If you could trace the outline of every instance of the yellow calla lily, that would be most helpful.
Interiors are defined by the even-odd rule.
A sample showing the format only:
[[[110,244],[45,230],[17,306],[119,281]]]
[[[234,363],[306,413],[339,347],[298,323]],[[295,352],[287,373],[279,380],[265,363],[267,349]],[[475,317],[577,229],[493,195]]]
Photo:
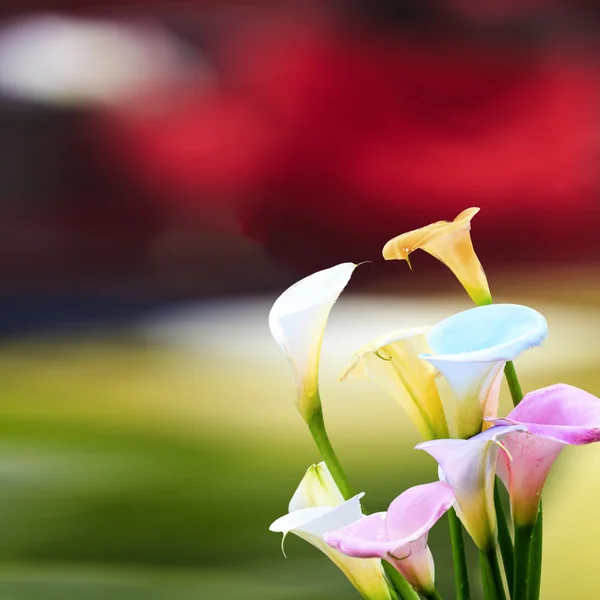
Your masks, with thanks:
[[[396,331],[376,339],[355,354],[352,362],[342,375],[340,380],[351,379],[368,379],[374,382],[397,401],[413,422],[425,440],[449,437],[447,422],[438,390],[435,381],[436,369],[418,355],[430,352],[426,339],[428,328],[422,327]]]
[[[445,264],[454,274],[463,286],[473,301],[479,305],[491,304],[492,300],[486,276],[481,264],[474,250],[470,234],[471,220],[479,212],[480,208],[469,208],[460,213],[453,221],[439,221],[426,226],[400,235],[387,242],[383,249],[383,257],[387,260],[406,260],[410,264],[409,254],[415,250],[421,249],[427,252]]]

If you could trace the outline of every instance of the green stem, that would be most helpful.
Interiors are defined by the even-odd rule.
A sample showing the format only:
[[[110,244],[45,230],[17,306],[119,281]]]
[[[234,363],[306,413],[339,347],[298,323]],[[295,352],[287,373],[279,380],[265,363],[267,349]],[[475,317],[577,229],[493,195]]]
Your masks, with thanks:
[[[543,513],[541,499],[537,519],[532,533],[527,534],[527,531],[521,531],[519,541],[515,533],[515,562],[512,600],[539,600],[541,581],[542,555],[543,525]],[[513,362],[507,361],[505,368],[505,375],[515,407],[522,400],[523,395]],[[521,589],[525,584],[517,579],[517,570],[527,583],[527,588]],[[517,552],[517,543],[520,547],[519,552],[530,555],[516,559]],[[519,560],[528,561],[518,565]],[[520,596],[516,596],[518,587]]]
[[[480,563],[483,582],[485,600],[506,600],[506,597],[502,575],[497,553],[496,546],[486,550],[480,550]]]
[[[515,525],[515,563],[512,600],[529,600],[530,572],[530,558],[532,537],[534,528],[534,525]]]
[[[540,595],[542,559],[543,525],[543,517],[542,504],[540,500],[540,504],[537,519],[533,532],[530,553],[530,562],[529,567],[530,571],[529,594],[529,600],[538,600]]]
[[[320,453],[344,499],[348,500],[355,495],[353,490],[344,471],[329,439],[325,426],[322,409],[320,406],[313,414],[307,424]]]
[[[447,513],[449,526],[455,579],[456,595],[456,600],[470,600],[470,594],[467,565],[466,561],[462,529],[462,525],[454,509],[452,507]]]
[[[327,433],[321,406],[313,414],[307,424],[320,453],[328,468],[337,486],[345,500],[352,498],[355,494],[336,454]],[[383,561],[383,566],[393,589],[397,592],[400,600],[419,600],[419,596],[405,579],[394,567]]]
[[[438,590],[433,590],[432,592],[427,594],[423,594],[423,597],[427,600],[442,600],[442,598],[438,592],[436,591]]]
[[[513,402],[515,408],[523,398],[523,394],[521,386],[518,379],[516,371],[514,365],[512,361],[507,361],[504,369],[505,377],[507,381]]]
[[[382,563],[384,570],[389,580],[399,596],[399,600],[419,600],[419,597],[412,587],[398,570],[385,560],[383,560]]]
[[[506,517],[504,512],[500,495],[499,482],[496,478],[494,492],[494,500],[498,526],[498,538],[501,555],[508,586],[512,594],[513,585],[514,555],[513,544]]]

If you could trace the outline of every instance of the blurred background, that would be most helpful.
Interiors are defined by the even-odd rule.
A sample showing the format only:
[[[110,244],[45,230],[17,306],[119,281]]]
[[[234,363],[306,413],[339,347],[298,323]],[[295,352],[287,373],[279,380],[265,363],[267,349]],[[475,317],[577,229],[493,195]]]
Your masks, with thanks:
[[[360,269],[332,314],[323,351],[322,388],[330,434],[355,487],[366,491],[369,507],[380,510],[408,486],[436,478],[435,463],[411,447],[420,440],[397,406],[369,384],[337,383],[337,375],[356,348],[378,335],[399,327],[428,324],[471,305],[450,272],[426,254],[413,255],[413,273],[403,264],[380,261],[381,246],[392,236],[436,220],[453,218],[469,205],[483,208],[473,223],[473,240],[488,274],[495,300],[529,304],[547,315],[551,334],[546,344],[516,362],[525,390],[562,380],[599,394],[600,266],[600,9],[594,0],[163,0],[98,1],[4,0],[0,12],[0,596],[9,600],[231,600],[349,600],[357,595],[333,566],[312,547],[289,536],[286,561],[268,525],[282,513],[307,467],[320,459],[294,404],[291,373],[267,329],[267,315],[274,298],[297,278],[342,261],[377,261]],[[596,579],[600,446],[566,450],[549,479],[545,501],[544,600],[586,596]],[[440,592],[454,597],[446,524],[442,520],[431,533]]]

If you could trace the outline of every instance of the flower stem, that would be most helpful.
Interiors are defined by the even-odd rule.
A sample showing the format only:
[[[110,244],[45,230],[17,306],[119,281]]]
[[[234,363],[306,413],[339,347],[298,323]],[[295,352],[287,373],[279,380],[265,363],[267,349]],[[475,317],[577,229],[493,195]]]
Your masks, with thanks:
[[[516,525],[515,530],[515,564],[512,600],[529,600],[530,574],[530,555],[531,551],[534,526],[530,525]]]
[[[383,560],[382,565],[387,576],[393,587],[396,591],[399,597],[399,600],[419,600],[419,597],[412,587],[398,570],[385,560]]]
[[[433,590],[433,591],[427,594],[423,594],[423,597],[427,600],[442,600],[442,598],[438,592],[436,591],[438,590]]]
[[[513,402],[515,408],[523,398],[523,394],[521,386],[518,379],[514,365],[513,361],[507,361],[504,369],[505,377],[507,381]]]
[[[454,509],[452,507],[447,513],[449,525],[455,579],[456,595],[456,600],[470,600],[470,593],[467,567],[462,530],[462,525]]]
[[[515,577],[512,588],[513,592],[512,600],[538,600],[540,592],[541,580],[542,556],[543,524],[543,513],[541,499],[540,502],[537,518],[533,532],[529,534],[529,538],[525,540],[526,532],[521,532],[521,540],[517,540],[516,529],[515,530]],[[523,399],[522,389],[519,382],[514,365],[510,360],[505,365],[505,375],[515,407]],[[526,591],[520,590],[521,597],[516,596],[518,586],[525,585],[517,580],[517,570],[528,580]],[[527,552],[527,556],[516,559],[518,543],[521,547],[521,552]],[[521,565],[517,564],[519,560],[528,560]]]
[[[499,482],[496,478],[494,490],[494,499],[496,514],[498,525],[498,538],[501,555],[508,586],[508,589],[512,591],[513,587],[514,555],[513,544],[506,517],[504,512],[500,495]]]
[[[529,594],[529,600],[538,600],[540,594],[542,559],[543,525],[543,514],[541,500],[538,514],[532,537],[530,553],[530,562],[529,567],[530,571]]]
[[[321,406],[313,413],[307,424],[321,455],[337,486],[345,500],[352,498],[355,494],[336,454],[327,433]],[[383,560],[383,566],[393,589],[397,592],[400,600],[419,600],[419,597],[412,587],[400,573],[391,565]]]
[[[325,426],[323,414],[321,406],[313,413],[307,424],[321,455],[344,499],[348,500],[355,495],[353,490],[337,456],[329,439]]]
[[[506,600],[506,598],[500,565],[498,559],[496,548],[495,546],[485,550],[480,550],[480,562],[483,584],[485,600]]]

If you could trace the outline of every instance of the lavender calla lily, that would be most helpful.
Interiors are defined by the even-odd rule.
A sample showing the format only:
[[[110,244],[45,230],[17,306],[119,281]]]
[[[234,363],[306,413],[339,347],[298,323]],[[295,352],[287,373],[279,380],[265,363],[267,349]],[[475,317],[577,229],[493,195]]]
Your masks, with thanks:
[[[343,527],[363,518],[360,501],[364,494],[360,494],[344,502],[343,498],[324,462],[310,467],[290,501],[288,514],[281,517],[271,524],[270,531],[284,533],[284,538],[289,532],[297,535],[322,551],[346,576],[365,600],[395,600],[395,596],[390,590],[382,568],[381,561],[376,559],[364,560],[349,557],[337,551],[324,541],[323,536],[326,532]]]
[[[408,489],[394,500],[387,511],[364,517],[342,528],[326,533],[323,537],[330,546],[349,556],[361,558],[381,558],[391,563],[417,591],[426,595],[431,594],[434,589],[434,564],[427,542],[429,530],[452,505],[454,501],[454,493],[449,485],[439,481]]]
[[[275,302],[269,314],[269,327],[274,338],[289,360],[295,375],[298,394],[297,406],[305,421],[309,422],[313,414],[321,408],[318,389],[318,378],[320,351],[329,314],[333,306],[350,279],[357,265],[353,263],[343,263],[333,267],[317,272],[299,281],[286,290]]]
[[[354,355],[352,362],[342,375],[340,379],[370,379],[397,401],[418,429],[424,439],[444,438],[449,436],[447,423],[439,393],[435,381],[436,372],[433,366],[418,356],[429,350],[426,340],[427,327],[420,327],[396,331],[378,338],[364,347]]]
[[[571,385],[557,384],[528,393],[507,417],[493,420],[497,425],[520,425],[526,430],[511,432],[502,439],[507,452],[501,451],[498,460],[498,473],[509,491],[514,520],[516,525],[533,525],[537,517],[540,498],[546,480],[553,463],[566,445],[583,445],[600,441],[600,398]]]
[[[511,304],[496,304],[474,308],[454,315],[438,323],[426,335],[432,353],[421,355],[442,374],[458,398],[457,431],[460,437],[467,438],[481,432],[484,417],[496,417],[499,395],[499,387],[503,369],[507,361],[513,360],[524,350],[539,345],[547,336],[547,322],[541,314],[529,307]]]
[[[505,425],[491,428],[467,440],[455,439],[434,440],[417,444],[416,449],[427,451],[438,462],[443,480],[449,484],[453,490],[456,498],[456,508],[458,516],[478,547],[485,551],[495,546],[497,535],[497,526],[493,495],[494,480],[496,472],[496,460],[501,444],[500,440],[512,432],[524,430],[524,425]]]

